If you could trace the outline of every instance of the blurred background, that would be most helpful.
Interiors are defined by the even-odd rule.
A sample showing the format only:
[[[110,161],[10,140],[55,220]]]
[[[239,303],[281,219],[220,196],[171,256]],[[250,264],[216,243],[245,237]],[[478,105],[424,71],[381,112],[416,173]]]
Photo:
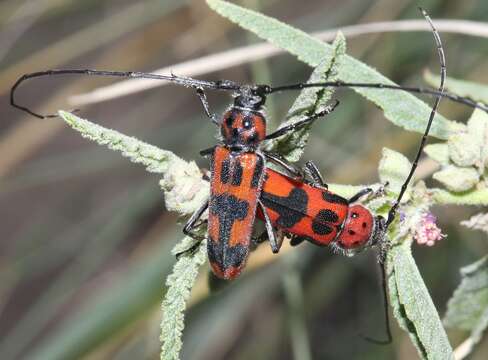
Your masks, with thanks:
[[[0,224],[0,358],[5,359],[158,359],[160,307],[166,277],[175,261],[168,251],[182,236],[178,217],[165,211],[158,178],[114,152],[82,138],[59,119],[39,120],[8,106],[9,89],[21,74],[51,68],[85,68],[150,71],[260,41],[211,11],[203,1],[54,0],[0,1]],[[209,294],[207,283],[208,265],[204,265],[187,312],[182,359],[410,359],[418,357],[406,334],[392,320],[394,344],[382,347],[364,341],[359,334],[380,338],[385,336],[379,277],[373,252],[350,259],[331,254],[328,250],[305,244],[296,249],[273,257],[266,245],[259,248],[242,277],[217,293]],[[342,105],[326,120],[315,124],[304,159],[316,160],[328,183],[363,184],[377,181],[376,168],[383,147],[388,146],[413,158],[420,135],[405,132],[385,120],[381,112],[349,89],[335,93]],[[168,150],[208,168],[208,162],[198,156],[198,151],[215,143],[216,128],[205,117],[193,90],[169,85],[80,107],[82,117]],[[259,11],[310,32],[372,22],[420,18],[416,1],[290,0],[243,0],[234,2]],[[488,248],[485,236],[457,225],[478,209],[464,207],[434,208],[447,239],[432,248],[414,248],[419,267],[441,316],[459,280],[458,268],[476,261]],[[430,32],[388,33],[348,36],[348,53],[375,67],[398,84],[421,85],[425,68],[437,73],[439,65]],[[204,63],[200,78],[279,84],[306,80],[312,70],[292,56],[283,54],[260,60],[216,71],[213,63]],[[43,113],[76,107],[68,101],[71,96],[114,83],[116,79],[64,76],[27,82],[18,93],[18,100]],[[486,38],[442,32],[449,76],[488,83]],[[461,19],[487,22],[488,1],[425,0],[422,4],[434,19]],[[267,102],[271,129],[281,122],[297,93],[275,94]],[[444,102],[440,111],[449,118],[465,122],[472,109]],[[211,93],[208,101],[218,114],[229,105],[229,94]],[[448,331],[453,346],[460,344],[467,334]],[[486,339],[471,358],[482,359],[488,348]]]

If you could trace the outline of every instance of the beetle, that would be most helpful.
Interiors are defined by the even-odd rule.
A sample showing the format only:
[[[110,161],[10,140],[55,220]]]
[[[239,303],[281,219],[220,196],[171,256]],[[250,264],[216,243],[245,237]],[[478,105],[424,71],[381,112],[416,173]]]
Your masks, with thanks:
[[[224,279],[234,279],[239,275],[246,262],[250,249],[252,232],[256,211],[258,207],[266,219],[266,211],[260,197],[264,180],[267,160],[271,161],[280,166],[295,179],[302,179],[303,175],[300,170],[285,161],[278,155],[261,150],[260,145],[265,141],[278,137],[306,126],[318,118],[331,112],[337,106],[338,100],[333,106],[325,108],[317,113],[267,135],[266,130],[266,122],[263,110],[265,98],[262,94],[263,88],[258,86],[242,88],[234,100],[234,104],[223,114],[222,120],[218,122],[222,138],[222,143],[214,147],[201,151],[202,156],[210,155],[210,197],[192,216],[184,227],[183,232],[197,240],[206,238],[194,230],[202,223],[198,222],[208,207],[208,234],[207,249],[209,262],[213,272],[218,277]],[[267,227],[270,244],[275,253],[279,250],[273,231],[268,220]],[[213,120],[217,116],[210,114],[204,92],[200,90],[199,94],[206,113]]]
[[[360,250],[377,244],[384,234],[385,222],[380,216],[376,217],[364,206],[359,201],[367,195],[377,195],[382,193],[382,189],[375,192],[370,188],[365,188],[349,199],[340,196],[329,191],[315,165],[311,162],[306,162],[307,171],[312,177],[312,181],[302,181],[294,179],[268,168],[260,199],[266,209],[267,215],[273,227],[281,230],[291,238],[291,245],[297,245],[305,240],[319,246],[331,246],[334,251],[346,255],[352,255]],[[264,221],[265,215],[260,211],[257,216]]]

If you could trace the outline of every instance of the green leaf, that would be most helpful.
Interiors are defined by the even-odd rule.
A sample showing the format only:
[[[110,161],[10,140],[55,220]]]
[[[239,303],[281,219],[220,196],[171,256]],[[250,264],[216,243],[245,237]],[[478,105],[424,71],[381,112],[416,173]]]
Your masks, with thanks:
[[[208,5],[218,13],[246,29],[253,32],[260,37],[289,52],[302,61],[313,67],[318,66],[326,57],[330,57],[333,52],[333,47],[301,31],[274,19],[255,12],[221,0],[207,0]],[[382,89],[365,89],[357,88],[353,90],[375,103],[384,111],[385,117],[397,125],[406,129],[423,133],[431,110],[429,106],[407,92]],[[347,82],[354,82],[395,84],[388,79],[367,65],[345,54],[338,69],[338,79]],[[431,135],[441,139],[446,139],[462,126],[458,123],[448,120],[439,114],[437,114],[432,126]]]
[[[468,131],[472,138],[473,142],[477,144],[478,148],[478,157],[476,161],[475,160],[475,164],[480,170],[481,174],[488,165],[488,114],[480,109],[475,109],[470,118],[467,125]]]
[[[168,288],[162,304],[162,309],[163,315],[161,325],[161,335],[160,339],[162,343],[160,356],[162,360],[176,360],[180,358],[179,356],[182,346],[182,334],[184,327],[184,312],[186,309],[186,303],[190,296],[192,288],[198,275],[198,271],[200,267],[206,260],[206,241],[202,241],[194,254],[183,253],[174,266],[172,274],[167,279],[166,284]],[[184,239],[183,242],[187,243],[190,239]]]
[[[424,151],[430,158],[443,165],[447,165],[449,162],[449,154],[448,145],[444,143],[438,143],[436,144],[430,144],[425,146]]]
[[[467,97],[473,100],[478,102],[482,102],[488,105],[488,86],[484,84],[477,83],[463,80],[459,80],[451,77],[447,77],[445,84],[445,88],[451,92],[455,94],[463,97]],[[440,79],[440,77],[431,73],[429,70],[424,72],[424,78],[426,82],[433,86],[438,86]]]
[[[82,136],[90,140],[94,141],[111,149],[121,152],[123,156],[128,157],[132,162],[139,163],[146,166],[147,171],[155,173],[164,173],[176,162],[185,162],[171,152],[160,149],[152,145],[143,142],[135,138],[124,135],[114,130],[108,129],[84,119],[82,119],[73,114],[63,111],[59,111],[59,116],[69,125],[74,129],[81,133]]]
[[[172,153],[141,141],[135,138],[124,135],[114,130],[108,129],[64,111],[59,111],[60,117],[84,137],[103,145],[113,150],[121,152],[123,156],[127,157],[133,162],[146,166],[146,171],[164,174],[160,184],[165,193],[166,209],[185,215],[193,213],[209,195],[208,182],[203,180],[199,169],[194,162],[187,162]]]
[[[433,199],[436,203],[441,204],[469,205],[488,205],[488,189],[484,189],[468,191],[460,193],[453,193],[445,190],[434,188],[436,189],[430,189]]]
[[[412,256],[410,245],[411,247],[412,237],[407,240],[404,240],[400,245],[394,246],[389,250],[387,263],[388,271],[388,281],[392,305],[394,309],[394,314],[403,329],[408,332],[410,337],[417,348],[421,357],[427,359],[437,359],[441,360],[453,358],[452,349],[435,307]]]
[[[448,149],[449,157],[455,165],[462,167],[466,167],[474,165],[480,158],[480,148],[477,143],[470,134],[466,133],[460,133],[450,136],[448,143]]]
[[[462,192],[467,191],[473,188],[480,180],[480,176],[476,169],[472,168],[467,168],[459,167],[452,165],[448,165],[441,170],[433,174],[433,178],[438,181],[442,183],[449,190],[455,192]]]
[[[314,115],[325,108],[333,93],[334,89],[308,88],[301,91],[301,92],[288,112],[287,121],[281,124],[280,128],[296,122],[306,117]],[[314,82],[335,81],[337,78],[337,69],[345,52],[346,46],[345,38],[342,33],[338,33],[333,45],[333,51],[324,58],[322,62],[315,69],[307,82],[310,83]],[[289,161],[296,162],[302,154],[307,143],[310,125],[300,130],[290,133],[270,142],[266,149],[271,149],[283,156]],[[316,121],[322,121],[320,118]]]
[[[468,266],[464,267],[460,270],[462,279],[460,284],[449,301],[447,307],[447,312],[443,321],[446,326],[460,329],[470,331],[473,344],[476,344],[481,338],[483,332],[488,325],[488,256],[486,256],[476,262]]]
[[[388,189],[398,194],[410,171],[412,166],[407,158],[403,155],[393,150],[386,148],[382,148],[382,157],[378,169],[380,181],[385,184],[388,183]]]

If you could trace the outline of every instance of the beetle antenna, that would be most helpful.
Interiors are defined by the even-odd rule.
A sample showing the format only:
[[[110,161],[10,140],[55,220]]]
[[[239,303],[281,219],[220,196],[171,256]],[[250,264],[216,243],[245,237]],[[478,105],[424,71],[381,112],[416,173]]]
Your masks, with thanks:
[[[309,83],[300,83],[287,85],[276,87],[268,87],[269,91],[267,94],[283,91],[292,90],[301,90],[305,88],[322,87],[332,87],[339,88],[343,87],[358,88],[371,88],[395,90],[404,91],[432,96],[441,96],[452,101],[474,108],[480,109],[488,113],[488,105],[448,92],[440,92],[434,88],[414,87],[378,83],[358,83],[350,82],[337,81],[333,82]]]
[[[380,269],[381,275],[381,280],[383,303],[384,316],[386,336],[386,340],[380,340],[372,338],[365,336],[360,336],[365,340],[372,343],[380,345],[387,345],[391,343],[393,339],[390,326],[390,320],[388,308],[389,308],[389,304],[387,290],[387,283],[386,266],[385,262],[379,262]]]
[[[427,13],[423,8],[418,8],[431,27],[437,49],[440,65],[440,84],[438,90],[439,94],[436,98],[429,117],[426,128],[422,137],[420,143],[416,156],[409,173],[394,204],[388,213],[388,217],[386,221],[386,228],[392,223],[395,217],[397,209],[411,179],[418,165],[418,161],[420,157],[424,147],[434,118],[444,90],[444,84],[446,76],[446,65],[444,52],[440,36],[431,19]]]
[[[236,91],[242,89],[240,84],[227,80],[217,81],[207,81],[173,75],[169,75],[171,76],[150,73],[138,72],[104,71],[88,69],[61,69],[57,70],[49,70],[25,74],[18,79],[12,87],[10,93],[10,104],[14,107],[41,119],[54,117],[58,116],[54,114],[43,115],[30,110],[28,107],[20,105],[15,101],[15,92],[21,83],[33,78],[48,76],[78,74],[82,74],[92,76],[119,77],[151,79],[167,81],[188,87],[197,88],[206,88],[216,90]]]

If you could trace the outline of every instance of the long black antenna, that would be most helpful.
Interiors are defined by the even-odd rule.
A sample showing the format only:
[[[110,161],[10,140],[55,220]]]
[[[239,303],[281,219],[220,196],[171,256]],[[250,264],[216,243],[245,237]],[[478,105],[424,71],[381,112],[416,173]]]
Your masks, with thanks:
[[[58,70],[49,70],[25,74],[18,79],[12,87],[10,93],[10,104],[14,107],[41,119],[53,117],[57,117],[57,115],[52,114],[44,115],[34,112],[27,107],[18,104],[15,100],[15,92],[21,83],[29,79],[46,76],[60,75],[81,74],[92,76],[125,77],[132,78],[138,78],[162,80],[171,82],[188,87],[199,88],[207,88],[217,90],[228,90],[233,91],[240,90],[242,86],[234,82],[226,80],[220,81],[208,81],[195,79],[187,77],[182,77],[174,75],[169,76],[149,73],[138,72],[104,71],[88,69],[60,69]]]
[[[441,68],[440,73],[440,84],[438,90],[439,94],[436,98],[430,114],[426,128],[421,140],[416,156],[409,173],[394,204],[388,213],[388,217],[386,223],[386,229],[392,223],[401,200],[409,184],[418,165],[418,161],[422,152],[439,104],[443,95],[444,89],[444,84],[446,76],[446,68],[445,57],[440,36],[427,12],[424,9],[420,8],[419,9],[424,17],[428,22],[432,30],[437,49]]]
[[[381,279],[382,295],[384,315],[386,336],[386,340],[380,340],[365,336],[361,335],[363,339],[369,342],[380,345],[387,345],[391,343],[393,338],[391,333],[389,311],[389,304],[387,290],[387,283],[386,264],[383,262],[379,263],[381,275]]]
[[[431,19],[425,10],[421,8],[419,9],[424,17],[428,22],[432,30],[438,53],[441,67],[441,72],[440,83],[437,97],[432,108],[426,128],[421,140],[418,151],[409,173],[394,204],[388,213],[388,217],[384,229],[385,232],[394,219],[401,200],[416,169],[423,149],[440,101],[443,96],[444,87],[444,83],[446,76],[446,68],[445,57],[440,36],[433,24]],[[392,342],[392,337],[390,325],[389,308],[387,289],[386,257],[380,256],[379,264],[381,273],[381,281],[384,313],[386,336],[387,334],[386,340],[379,340],[363,336],[364,339],[370,342],[381,345],[386,345]]]
[[[283,91],[292,90],[300,90],[305,88],[320,87],[332,87],[371,88],[396,90],[409,91],[407,92],[418,93],[433,96],[442,96],[452,101],[460,103],[474,108],[478,108],[488,113],[488,106],[482,103],[479,103],[468,98],[446,92],[440,92],[432,88],[414,87],[394,85],[378,83],[357,83],[336,81],[334,82],[310,83],[302,83],[292,84],[276,87],[268,87],[267,94]]]
[[[19,105],[15,100],[15,93],[20,84],[30,79],[40,77],[49,76],[82,74],[84,75],[95,76],[121,77],[150,79],[167,81],[188,87],[199,88],[206,88],[214,90],[233,91],[240,91],[243,86],[230,80],[208,81],[173,75],[168,76],[150,73],[127,71],[129,72],[85,69],[54,69],[25,74],[20,77],[11,88],[10,95],[10,104],[14,107],[40,119],[57,117],[57,114],[40,114],[30,110],[27,106]],[[482,103],[478,103],[468,98],[445,92],[440,93],[438,90],[430,88],[413,87],[375,83],[356,83],[337,81],[335,82],[309,83],[303,83],[293,84],[276,87],[271,87],[267,85],[257,85],[255,88],[257,94],[264,97],[269,94],[283,91],[296,90],[315,87],[331,87],[374,88],[413,92],[433,96],[441,96],[453,101],[488,112],[488,106]]]

